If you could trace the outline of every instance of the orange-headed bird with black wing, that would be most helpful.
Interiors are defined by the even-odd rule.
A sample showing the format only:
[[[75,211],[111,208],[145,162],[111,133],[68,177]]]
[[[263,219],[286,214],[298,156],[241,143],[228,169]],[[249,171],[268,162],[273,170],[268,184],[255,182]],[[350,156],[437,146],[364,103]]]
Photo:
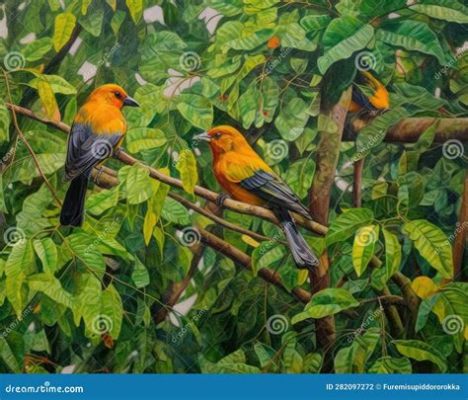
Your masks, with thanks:
[[[71,180],[62,208],[59,221],[63,225],[80,226],[83,222],[85,195],[90,174],[93,168],[101,163],[107,158],[120,146],[127,129],[126,121],[121,111],[124,106],[138,106],[137,102],[132,98],[128,96],[124,89],[114,84],[106,84],[95,89],[80,108],[74,120],[68,140],[68,145],[65,166],[66,179]]]
[[[305,269],[311,269],[318,265],[319,261],[302,236],[292,218],[290,212],[298,213],[306,218],[311,219],[307,209],[301,203],[299,199],[288,186],[261,158],[253,149],[242,134],[232,126],[222,125],[213,128],[202,134],[195,136],[196,140],[208,141],[213,155],[213,171],[218,182],[232,198],[246,203],[268,207],[272,210],[279,220],[285,235],[294,260],[298,268]]]
[[[383,84],[368,71],[360,71],[357,76],[356,83],[352,93],[352,100],[349,107],[349,112],[356,113],[363,113],[371,115],[375,115],[388,110],[390,106],[389,92]],[[367,94],[361,89],[365,87]]]

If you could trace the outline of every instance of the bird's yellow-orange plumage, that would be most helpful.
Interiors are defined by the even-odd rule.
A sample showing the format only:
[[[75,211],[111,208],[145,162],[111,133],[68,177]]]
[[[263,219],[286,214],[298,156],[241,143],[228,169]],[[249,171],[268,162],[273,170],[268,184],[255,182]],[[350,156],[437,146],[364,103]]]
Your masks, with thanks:
[[[352,99],[348,111],[353,113],[365,110],[365,111],[373,113],[387,110],[390,106],[389,92],[383,84],[368,71],[361,71],[358,76],[357,83],[362,85],[369,89],[372,94],[368,95],[360,90],[359,86],[354,88]]]
[[[109,157],[116,148],[120,146],[126,132],[127,127],[125,119],[121,111],[123,106],[138,106],[137,102],[129,96],[120,86],[113,84],[107,84],[97,88],[93,91],[79,110],[74,120],[69,137],[65,167],[66,178],[72,181],[66,195],[61,211],[60,220],[62,225],[80,226],[83,221],[84,205],[87,183],[92,169]]]
[[[283,228],[296,265],[300,268],[312,268],[318,264],[318,260],[300,234],[291,217],[290,211],[298,213],[306,218],[310,218],[308,211],[300,202],[298,198],[286,184],[262,159],[252,148],[242,134],[231,126],[223,125],[218,126],[203,134],[198,136],[198,139],[208,141],[213,155],[213,170],[215,177],[228,194],[235,199],[246,203],[268,207],[276,214]]]

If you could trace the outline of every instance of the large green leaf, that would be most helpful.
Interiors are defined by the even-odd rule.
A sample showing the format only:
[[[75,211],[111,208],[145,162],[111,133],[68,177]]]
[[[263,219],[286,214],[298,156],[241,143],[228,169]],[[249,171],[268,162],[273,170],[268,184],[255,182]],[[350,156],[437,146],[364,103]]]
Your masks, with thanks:
[[[369,368],[369,373],[390,374],[411,374],[412,370],[411,362],[406,357],[400,358],[392,357],[388,356],[384,356],[376,360],[374,364]]]
[[[445,64],[446,58],[443,50],[436,35],[426,23],[417,21],[407,20],[396,20],[394,21],[390,21],[382,25],[382,29],[378,33],[378,38],[383,41],[394,46],[403,48],[407,50],[420,52],[426,54],[435,56],[441,65]]]
[[[194,189],[198,182],[198,171],[195,157],[192,151],[187,149],[185,149],[180,152],[178,161],[177,162],[177,168],[180,174],[182,185],[185,191],[191,194],[194,194]]]
[[[445,278],[449,279],[453,277],[453,271],[452,250],[451,245],[446,236],[440,228],[425,220],[416,220],[405,223],[402,229],[409,237],[413,241],[414,245],[421,255],[423,257]]]
[[[446,372],[447,368],[446,362],[442,354],[437,350],[429,344],[418,340],[393,340],[392,342],[400,353],[405,356],[413,359],[419,361],[430,361],[438,366],[441,373]]]
[[[51,238],[47,237],[46,238],[34,240],[33,243],[34,249],[36,253],[41,261],[44,271],[48,273],[53,274],[58,266],[58,258],[57,247]]]
[[[72,34],[74,28],[76,24],[76,18],[73,14],[69,12],[65,12],[57,15],[55,19],[55,23],[53,41],[54,47],[56,51],[59,51],[67,42],[70,38]]]
[[[50,273],[38,273],[40,274],[35,274],[28,277],[28,283],[30,290],[42,292],[56,302],[69,308],[73,307],[72,295],[64,290],[59,280],[55,276]]]
[[[422,4],[414,4],[409,8],[419,13],[425,14],[432,18],[463,24],[468,24],[468,7],[464,6],[459,2],[455,0],[445,0],[429,1],[425,0]]]
[[[398,237],[386,229],[384,227],[382,230],[384,238],[385,244],[385,265],[378,268],[373,271],[372,276],[372,283],[377,289],[382,290],[387,281],[399,270],[402,258],[402,251],[401,246],[398,240]]]
[[[179,95],[180,101],[177,105],[177,108],[183,117],[192,124],[197,127],[202,129],[207,130],[212,126],[213,118],[213,109],[212,105],[209,100],[201,96],[196,95],[192,94]]]
[[[353,246],[352,255],[353,265],[357,275],[359,277],[363,274],[375,252],[376,242],[378,241],[379,231],[379,225],[368,225],[358,229],[355,236]]]
[[[326,237],[327,246],[337,242],[345,240],[354,234],[356,230],[360,227],[370,223],[374,219],[373,213],[370,209],[360,208],[347,210],[338,216],[331,224]]]
[[[304,131],[305,126],[309,118],[308,105],[300,98],[297,97],[290,100],[281,110],[278,116],[275,120],[275,125],[282,137],[287,141],[295,141]]]
[[[293,324],[309,318],[314,318],[316,319],[335,314],[347,309],[356,307],[360,304],[347,290],[340,288],[328,288],[320,291],[314,295],[313,295],[311,300],[305,307],[304,311],[295,315],[292,319]]]
[[[323,55],[318,59],[318,66],[321,73],[324,74],[332,64],[340,60],[348,58],[355,52],[366,47],[374,35],[374,30],[372,26],[368,24],[364,24],[355,18],[349,16],[345,16],[332,20],[325,31],[323,38],[323,44],[325,51]]]

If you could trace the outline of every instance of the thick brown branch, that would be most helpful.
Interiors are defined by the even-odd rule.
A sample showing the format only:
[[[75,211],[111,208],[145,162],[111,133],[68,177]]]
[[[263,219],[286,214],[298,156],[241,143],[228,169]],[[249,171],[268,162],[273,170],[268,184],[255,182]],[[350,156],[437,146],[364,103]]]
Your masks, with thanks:
[[[385,142],[398,142],[407,143],[416,142],[424,131],[435,123],[438,123],[434,140],[435,142],[442,143],[448,140],[455,139],[464,142],[468,142],[468,118],[441,118],[422,117],[418,118],[412,118],[404,119],[393,127],[389,129],[385,137]],[[359,119],[352,121],[352,130],[345,132],[343,140],[351,141],[355,140],[357,135],[369,122]]]
[[[358,208],[361,207],[362,203],[362,176],[364,164],[364,159],[360,159],[354,163],[354,169],[353,192],[353,205]]]

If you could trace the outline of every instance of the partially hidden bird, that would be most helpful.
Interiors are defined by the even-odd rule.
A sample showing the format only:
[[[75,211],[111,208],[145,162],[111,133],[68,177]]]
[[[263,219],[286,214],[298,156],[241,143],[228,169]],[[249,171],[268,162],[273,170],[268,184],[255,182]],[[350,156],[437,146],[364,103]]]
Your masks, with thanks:
[[[208,131],[194,137],[195,140],[208,141],[213,157],[213,172],[220,185],[227,193],[232,198],[249,204],[269,207],[277,217],[285,234],[292,256],[297,267],[303,269],[312,269],[319,264],[319,261],[299,231],[291,215],[294,212],[308,219],[312,219],[308,211],[288,185],[283,181],[253,149],[242,134],[236,128],[227,125],[223,125],[212,128]]]
[[[125,135],[127,128],[126,120],[121,111],[124,106],[138,107],[138,103],[126,93],[123,88],[115,84],[106,84],[94,89],[77,113],[73,122],[68,140],[68,144],[65,165],[65,178],[71,182],[65,196],[60,215],[60,221],[61,225],[81,226],[83,222],[85,198],[89,177],[93,168],[100,165],[118,149]]]
[[[349,107],[349,112],[355,113],[359,112],[374,115],[389,109],[390,105],[389,96],[389,92],[383,84],[368,71],[359,71],[356,80],[356,84],[353,89],[352,96],[352,100]]]

